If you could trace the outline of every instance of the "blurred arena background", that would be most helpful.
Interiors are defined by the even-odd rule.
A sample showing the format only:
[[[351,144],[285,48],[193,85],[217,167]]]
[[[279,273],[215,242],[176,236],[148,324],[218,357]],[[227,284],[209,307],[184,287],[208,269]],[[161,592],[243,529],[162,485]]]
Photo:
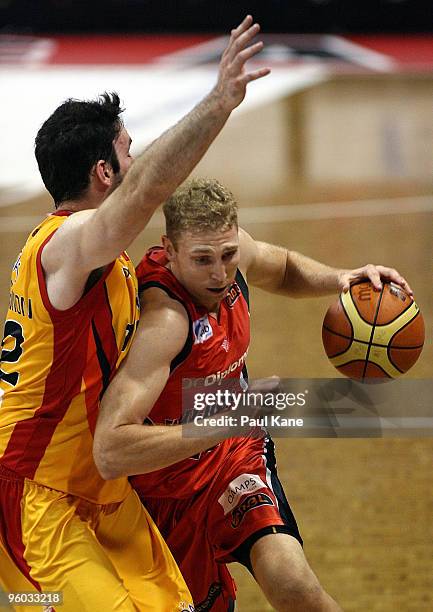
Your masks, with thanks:
[[[259,61],[273,68],[272,76],[250,86],[246,102],[233,114],[222,134],[198,167],[195,174],[218,178],[234,192],[240,202],[242,225],[258,239],[278,243],[336,266],[355,267],[370,262],[397,267],[411,283],[426,321],[427,342],[418,363],[407,376],[422,379],[433,377],[432,321],[433,181],[433,45],[431,1],[380,0],[349,3],[335,0],[274,0],[245,2],[194,0],[111,0],[88,2],[65,0],[0,0],[0,308],[6,313],[10,269],[29,231],[52,206],[41,185],[33,155],[33,140],[40,123],[67,97],[93,97],[105,90],[119,92],[126,108],[125,122],[132,136],[135,154],[186,111],[211,87],[226,33],[249,11],[261,23],[266,47]],[[432,439],[412,439],[302,439],[277,441],[279,472],[304,537],[306,553],[325,587],[349,612],[433,610]],[[336,377],[321,347],[321,321],[331,299],[290,301],[253,290],[252,305],[253,340],[249,360],[251,376]],[[238,611],[263,612],[270,609],[247,571],[232,565],[239,587]],[[161,235],[161,216],[157,216],[130,250],[135,262]]]

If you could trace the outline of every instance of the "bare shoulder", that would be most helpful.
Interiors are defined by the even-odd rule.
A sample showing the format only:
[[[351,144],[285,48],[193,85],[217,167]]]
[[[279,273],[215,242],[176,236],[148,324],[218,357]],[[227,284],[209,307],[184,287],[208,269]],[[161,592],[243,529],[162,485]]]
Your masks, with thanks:
[[[280,292],[286,269],[287,254],[287,250],[281,247],[268,243],[255,240],[246,232],[240,229],[239,232],[241,256],[241,263],[240,268],[242,272],[247,278],[249,283],[260,288],[276,293]]]
[[[240,259],[239,268],[243,275],[247,275],[250,267],[253,263],[257,255],[257,244],[250,234],[247,233],[244,229],[240,227],[239,230]]]
[[[141,293],[140,298],[141,307],[142,311],[138,331],[139,335],[147,337],[153,333],[155,342],[167,344],[171,346],[174,351],[181,350],[187,338],[189,329],[189,320],[187,312],[182,303],[171,297],[163,290],[156,287],[152,287]]]
[[[79,252],[80,244],[80,230],[85,223],[90,223],[96,211],[95,208],[74,213],[68,217],[55,233],[51,239],[45,246],[42,252],[42,257],[41,261],[45,272],[49,274],[56,271],[66,263],[72,263],[75,254]]]
[[[185,306],[178,300],[173,298],[161,288],[157,287],[151,287],[140,293],[140,303],[143,310],[145,312],[151,309],[163,312],[167,316],[179,316],[187,321],[189,320]]]

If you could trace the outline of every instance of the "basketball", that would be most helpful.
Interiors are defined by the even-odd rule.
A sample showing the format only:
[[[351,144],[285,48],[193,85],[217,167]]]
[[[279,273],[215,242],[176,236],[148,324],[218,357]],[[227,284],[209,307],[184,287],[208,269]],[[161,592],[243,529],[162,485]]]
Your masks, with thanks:
[[[331,305],[324,318],[322,329],[322,338],[325,351],[332,364],[345,376],[363,381],[372,378],[396,378],[409,370],[417,360],[422,350],[425,334],[423,317],[415,301],[400,287],[392,283],[383,283],[381,291],[376,291],[370,282],[364,281],[351,286],[348,292],[340,294],[338,301]]]

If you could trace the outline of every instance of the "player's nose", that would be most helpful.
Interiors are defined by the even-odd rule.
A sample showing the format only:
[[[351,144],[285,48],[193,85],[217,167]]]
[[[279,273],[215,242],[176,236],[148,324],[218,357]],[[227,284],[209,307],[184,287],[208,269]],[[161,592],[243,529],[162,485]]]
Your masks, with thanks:
[[[211,276],[212,276],[212,280],[219,283],[219,284],[223,284],[226,280],[227,278],[227,274],[225,266],[222,264],[216,264],[212,271]]]

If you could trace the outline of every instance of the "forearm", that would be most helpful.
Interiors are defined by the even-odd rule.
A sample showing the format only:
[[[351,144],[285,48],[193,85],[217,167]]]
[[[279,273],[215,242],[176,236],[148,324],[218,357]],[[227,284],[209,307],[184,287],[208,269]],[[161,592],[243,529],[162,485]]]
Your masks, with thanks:
[[[264,242],[256,241],[246,232],[240,228],[239,233],[241,252],[241,261],[239,267],[246,275],[250,283],[267,291],[292,297],[308,297],[325,295],[348,291],[351,285],[364,280],[371,281],[376,290],[381,290],[383,282],[393,282],[401,286],[409,295],[413,295],[412,291],[406,280],[395,269],[378,265],[368,264],[356,269],[345,269],[333,268],[294,251]]]
[[[279,292],[294,297],[308,297],[326,295],[340,292],[341,288],[341,276],[347,271],[328,266],[294,251],[287,251],[286,256],[286,262],[284,276],[282,280]]]
[[[113,217],[106,227],[108,231],[117,225],[121,228],[123,224],[141,231],[158,205],[165,201],[188,176],[223,127],[232,110],[241,103],[245,95],[248,83],[266,76],[270,72],[268,68],[262,68],[249,72],[244,64],[262,50],[262,42],[252,43],[260,28],[258,24],[253,24],[252,17],[248,15],[236,29],[232,30],[228,44],[222,55],[219,67],[217,82],[213,89],[189,114],[150,145],[133,165],[119,189],[121,201],[126,200],[129,204],[122,204],[122,210],[118,207],[113,207],[112,213]]]
[[[212,447],[228,437],[228,429],[219,428],[218,433],[212,433],[200,438],[185,437],[183,428],[188,426],[159,426],[130,424],[118,427],[114,430],[100,437],[96,436],[94,444],[94,454],[95,462],[102,477],[107,480],[130,475],[148,473],[166,467]]]
[[[194,109],[147,147],[130,168],[125,178],[114,194],[115,198],[109,201],[96,212],[94,221],[96,225],[100,218],[102,225],[100,234],[104,236],[106,245],[111,251],[122,252],[144,228],[152,215],[160,204],[164,202],[188,176],[203,156],[228,119],[230,112],[215,88]],[[93,224],[92,230],[93,234],[97,226]]]
[[[143,154],[136,160],[128,174],[131,189],[138,189],[143,195],[143,200],[141,204],[144,208],[157,206],[168,198],[173,192],[188,176],[203,156],[226,122],[231,111],[215,87],[194,109],[147,147]]]

